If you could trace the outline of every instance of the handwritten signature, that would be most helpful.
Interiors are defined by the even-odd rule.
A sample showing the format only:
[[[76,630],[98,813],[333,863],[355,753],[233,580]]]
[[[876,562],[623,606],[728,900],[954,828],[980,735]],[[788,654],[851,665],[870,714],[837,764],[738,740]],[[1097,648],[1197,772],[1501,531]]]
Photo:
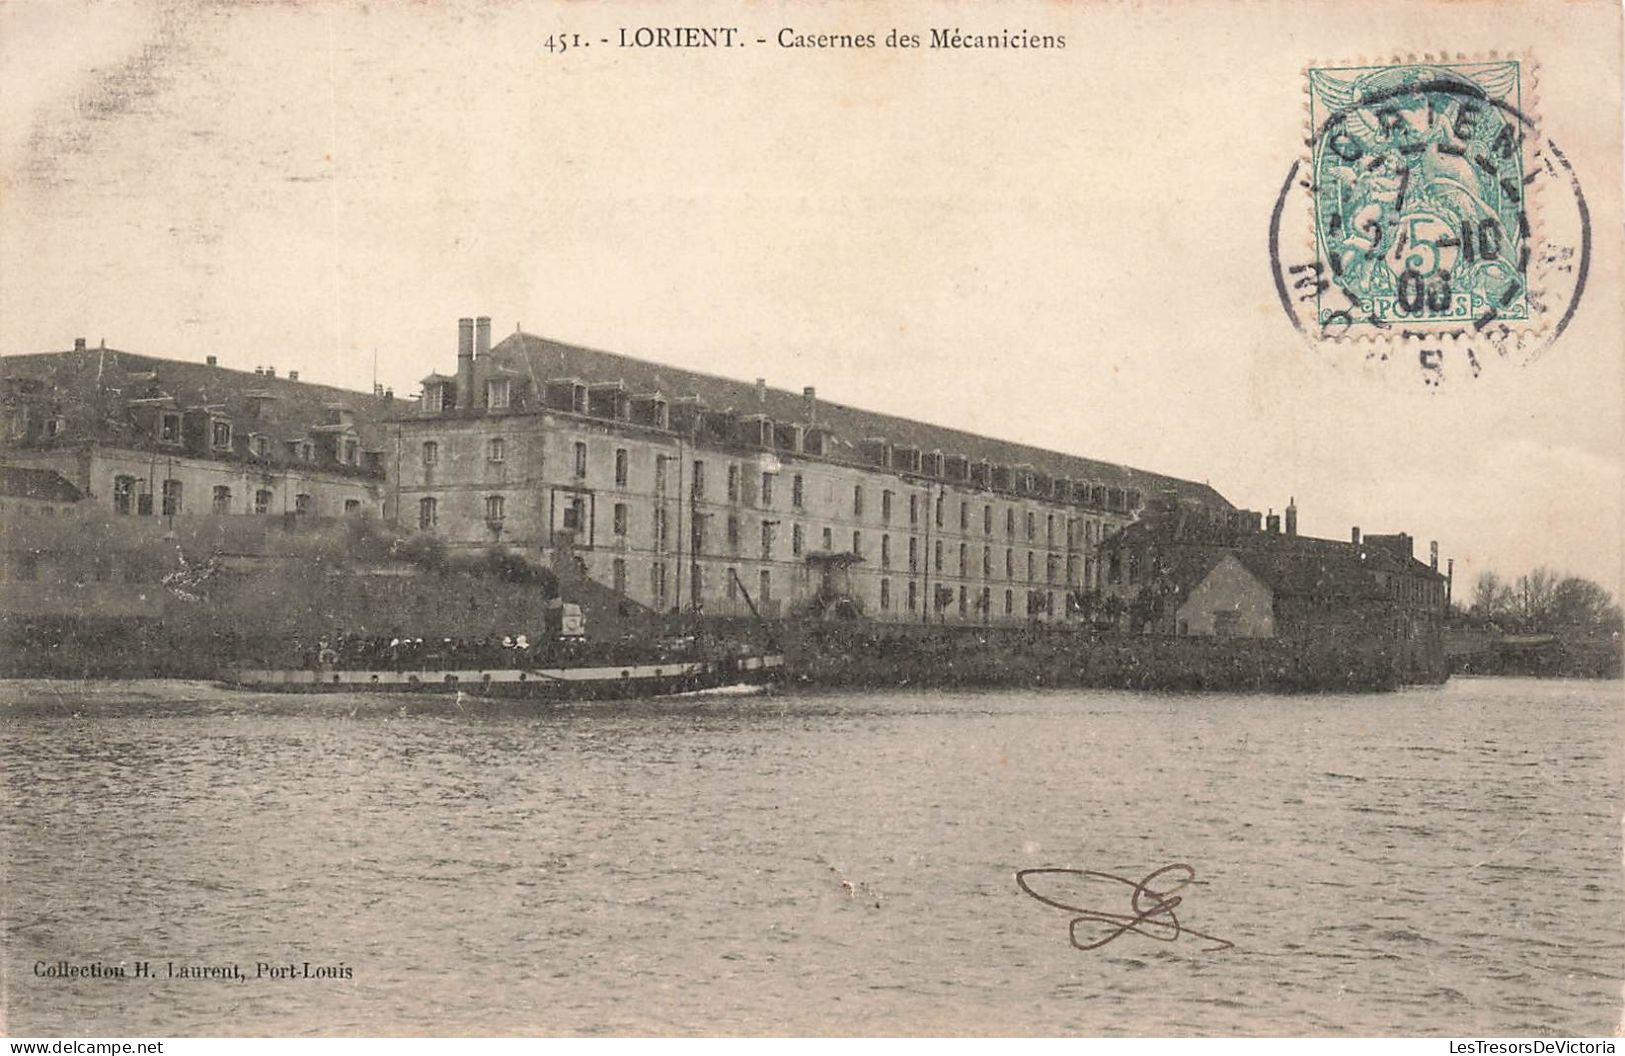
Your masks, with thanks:
[[[1016,883],[1025,894],[1042,903],[1076,915],[1070,923],[1069,936],[1073,947],[1082,950],[1098,949],[1130,932],[1163,942],[1174,942],[1185,934],[1211,943],[1201,952],[1217,952],[1234,947],[1233,943],[1183,925],[1173,911],[1184,902],[1179,892],[1195,881],[1195,870],[1186,863],[1173,863],[1151,872],[1138,882],[1113,874],[1100,871],[1050,867],[1019,870],[1016,874]],[[1028,879],[1039,876],[1080,878],[1092,881],[1106,881],[1129,889],[1132,914],[1115,913],[1073,905],[1034,890]],[[1079,925],[1092,925],[1104,928],[1101,937],[1087,942],[1080,940]]]

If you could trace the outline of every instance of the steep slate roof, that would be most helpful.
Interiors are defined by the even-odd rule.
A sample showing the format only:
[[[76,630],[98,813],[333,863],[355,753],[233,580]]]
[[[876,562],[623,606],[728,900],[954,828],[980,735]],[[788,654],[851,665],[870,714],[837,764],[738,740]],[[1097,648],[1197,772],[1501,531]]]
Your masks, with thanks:
[[[943,454],[1012,467],[1027,465],[1048,477],[1141,490],[1148,499],[1165,490],[1222,510],[1233,507],[1212,486],[1111,463],[1080,457],[836,403],[819,396],[816,409],[817,424],[832,433],[832,456],[857,461],[860,444],[867,437],[884,437],[896,447],[914,447],[925,453],[940,450]],[[760,401],[756,384],[663,365],[623,355],[566,344],[518,332],[502,340],[490,352],[492,359],[528,374],[538,385],[560,377],[576,377],[586,381],[624,381],[632,394],[658,391],[670,399],[697,394],[711,410],[733,409],[741,414],[763,414],[777,422],[805,422],[805,401],[802,393],[768,387]]]
[[[288,461],[282,443],[314,436],[319,427],[335,422],[331,404],[341,404],[354,412],[354,422],[363,450],[383,450],[385,435],[381,420],[401,405],[363,392],[223,367],[135,354],[112,349],[87,348],[60,352],[12,355],[0,358],[0,378],[29,378],[45,382],[47,398],[58,404],[67,423],[66,440],[90,439],[113,446],[146,446],[147,439],[126,410],[126,401],[172,399],[174,411],[200,407],[216,408],[233,422],[233,454],[247,456],[250,434],[264,434],[273,441],[272,464]],[[256,392],[271,398],[254,399]]]
[[[0,494],[7,497],[60,502],[76,502],[83,498],[78,488],[56,471],[51,470],[0,465]]]

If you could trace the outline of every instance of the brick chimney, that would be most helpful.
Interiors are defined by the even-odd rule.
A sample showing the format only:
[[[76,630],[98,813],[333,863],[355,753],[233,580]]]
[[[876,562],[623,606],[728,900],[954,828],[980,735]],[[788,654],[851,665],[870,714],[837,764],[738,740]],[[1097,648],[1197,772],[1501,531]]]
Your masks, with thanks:
[[[1285,531],[1288,536],[1297,536],[1297,516],[1298,512],[1295,503],[1295,497],[1289,498],[1289,504],[1285,511]]]
[[[295,381],[299,380],[299,372],[296,370],[289,370],[287,376],[290,381]]]
[[[486,356],[490,352],[491,318],[486,316],[476,317],[475,324],[475,340],[474,351],[476,359]]]
[[[1430,566],[1432,571],[1437,572],[1439,567],[1439,545],[1437,541],[1430,541]]]
[[[1351,541],[1353,545],[1357,546],[1361,544],[1361,529],[1357,526],[1353,526],[1351,530]]]
[[[1271,508],[1266,517],[1266,532],[1273,535],[1280,534],[1281,528],[1281,520],[1280,515],[1275,514]]]
[[[456,404],[458,408],[471,408],[473,403],[474,321],[472,317],[459,318],[458,364],[456,378]]]
[[[206,356],[206,366],[214,367],[218,365],[217,356],[211,354]]]
[[[803,388],[804,416],[808,424],[816,423],[817,403],[815,386],[807,386]]]
[[[86,339],[82,337],[74,339],[74,351],[82,352],[86,350]]]

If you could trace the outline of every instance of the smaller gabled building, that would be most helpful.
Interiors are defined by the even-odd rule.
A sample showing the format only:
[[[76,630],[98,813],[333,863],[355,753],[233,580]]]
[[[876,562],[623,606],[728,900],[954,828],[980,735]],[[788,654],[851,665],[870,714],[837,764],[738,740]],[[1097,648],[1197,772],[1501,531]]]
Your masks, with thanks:
[[[1442,634],[1449,594],[1447,578],[1438,572],[1436,546],[1429,564],[1415,559],[1413,538],[1403,533],[1362,537],[1357,527],[1348,542],[1298,536],[1296,503],[1287,507],[1284,532],[1280,516],[1268,515],[1261,530],[1248,523],[1193,517],[1176,502],[1165,498],[1149,506],[1144,517],[1102,542],[1100,563],[1105,571],[1102,592],[1129,630],[1176,635],[1226,635],[1283,638],[1316,645],[1343,642],[1382,643],[1404,671],[1443,669]]]

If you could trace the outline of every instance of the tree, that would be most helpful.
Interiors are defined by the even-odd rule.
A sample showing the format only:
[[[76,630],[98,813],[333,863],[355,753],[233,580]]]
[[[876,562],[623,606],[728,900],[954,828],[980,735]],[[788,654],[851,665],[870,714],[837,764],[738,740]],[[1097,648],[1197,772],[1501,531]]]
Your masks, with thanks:
[[[1558,582],[1553,589],[1549,612],[1549,625],[1601,629],[1616,629],[1621,624],[1621,613],[1606,590],[1595,582],[1570,575]]]
[[[1484,619],[1491,619],[1506,615],[1511,601],[1511,590],[1500,579],[1494,571],[1485,571],[1478,576],[1474,588],[1472,601],[1469,610],[1474,616]]]
[[[1516,622],[1528,630],[1540,629],[1550,625],[1554,596],[1559,577],[1551,570],[1542,566],[1519,578],[1514,588],[1512,609]]]

